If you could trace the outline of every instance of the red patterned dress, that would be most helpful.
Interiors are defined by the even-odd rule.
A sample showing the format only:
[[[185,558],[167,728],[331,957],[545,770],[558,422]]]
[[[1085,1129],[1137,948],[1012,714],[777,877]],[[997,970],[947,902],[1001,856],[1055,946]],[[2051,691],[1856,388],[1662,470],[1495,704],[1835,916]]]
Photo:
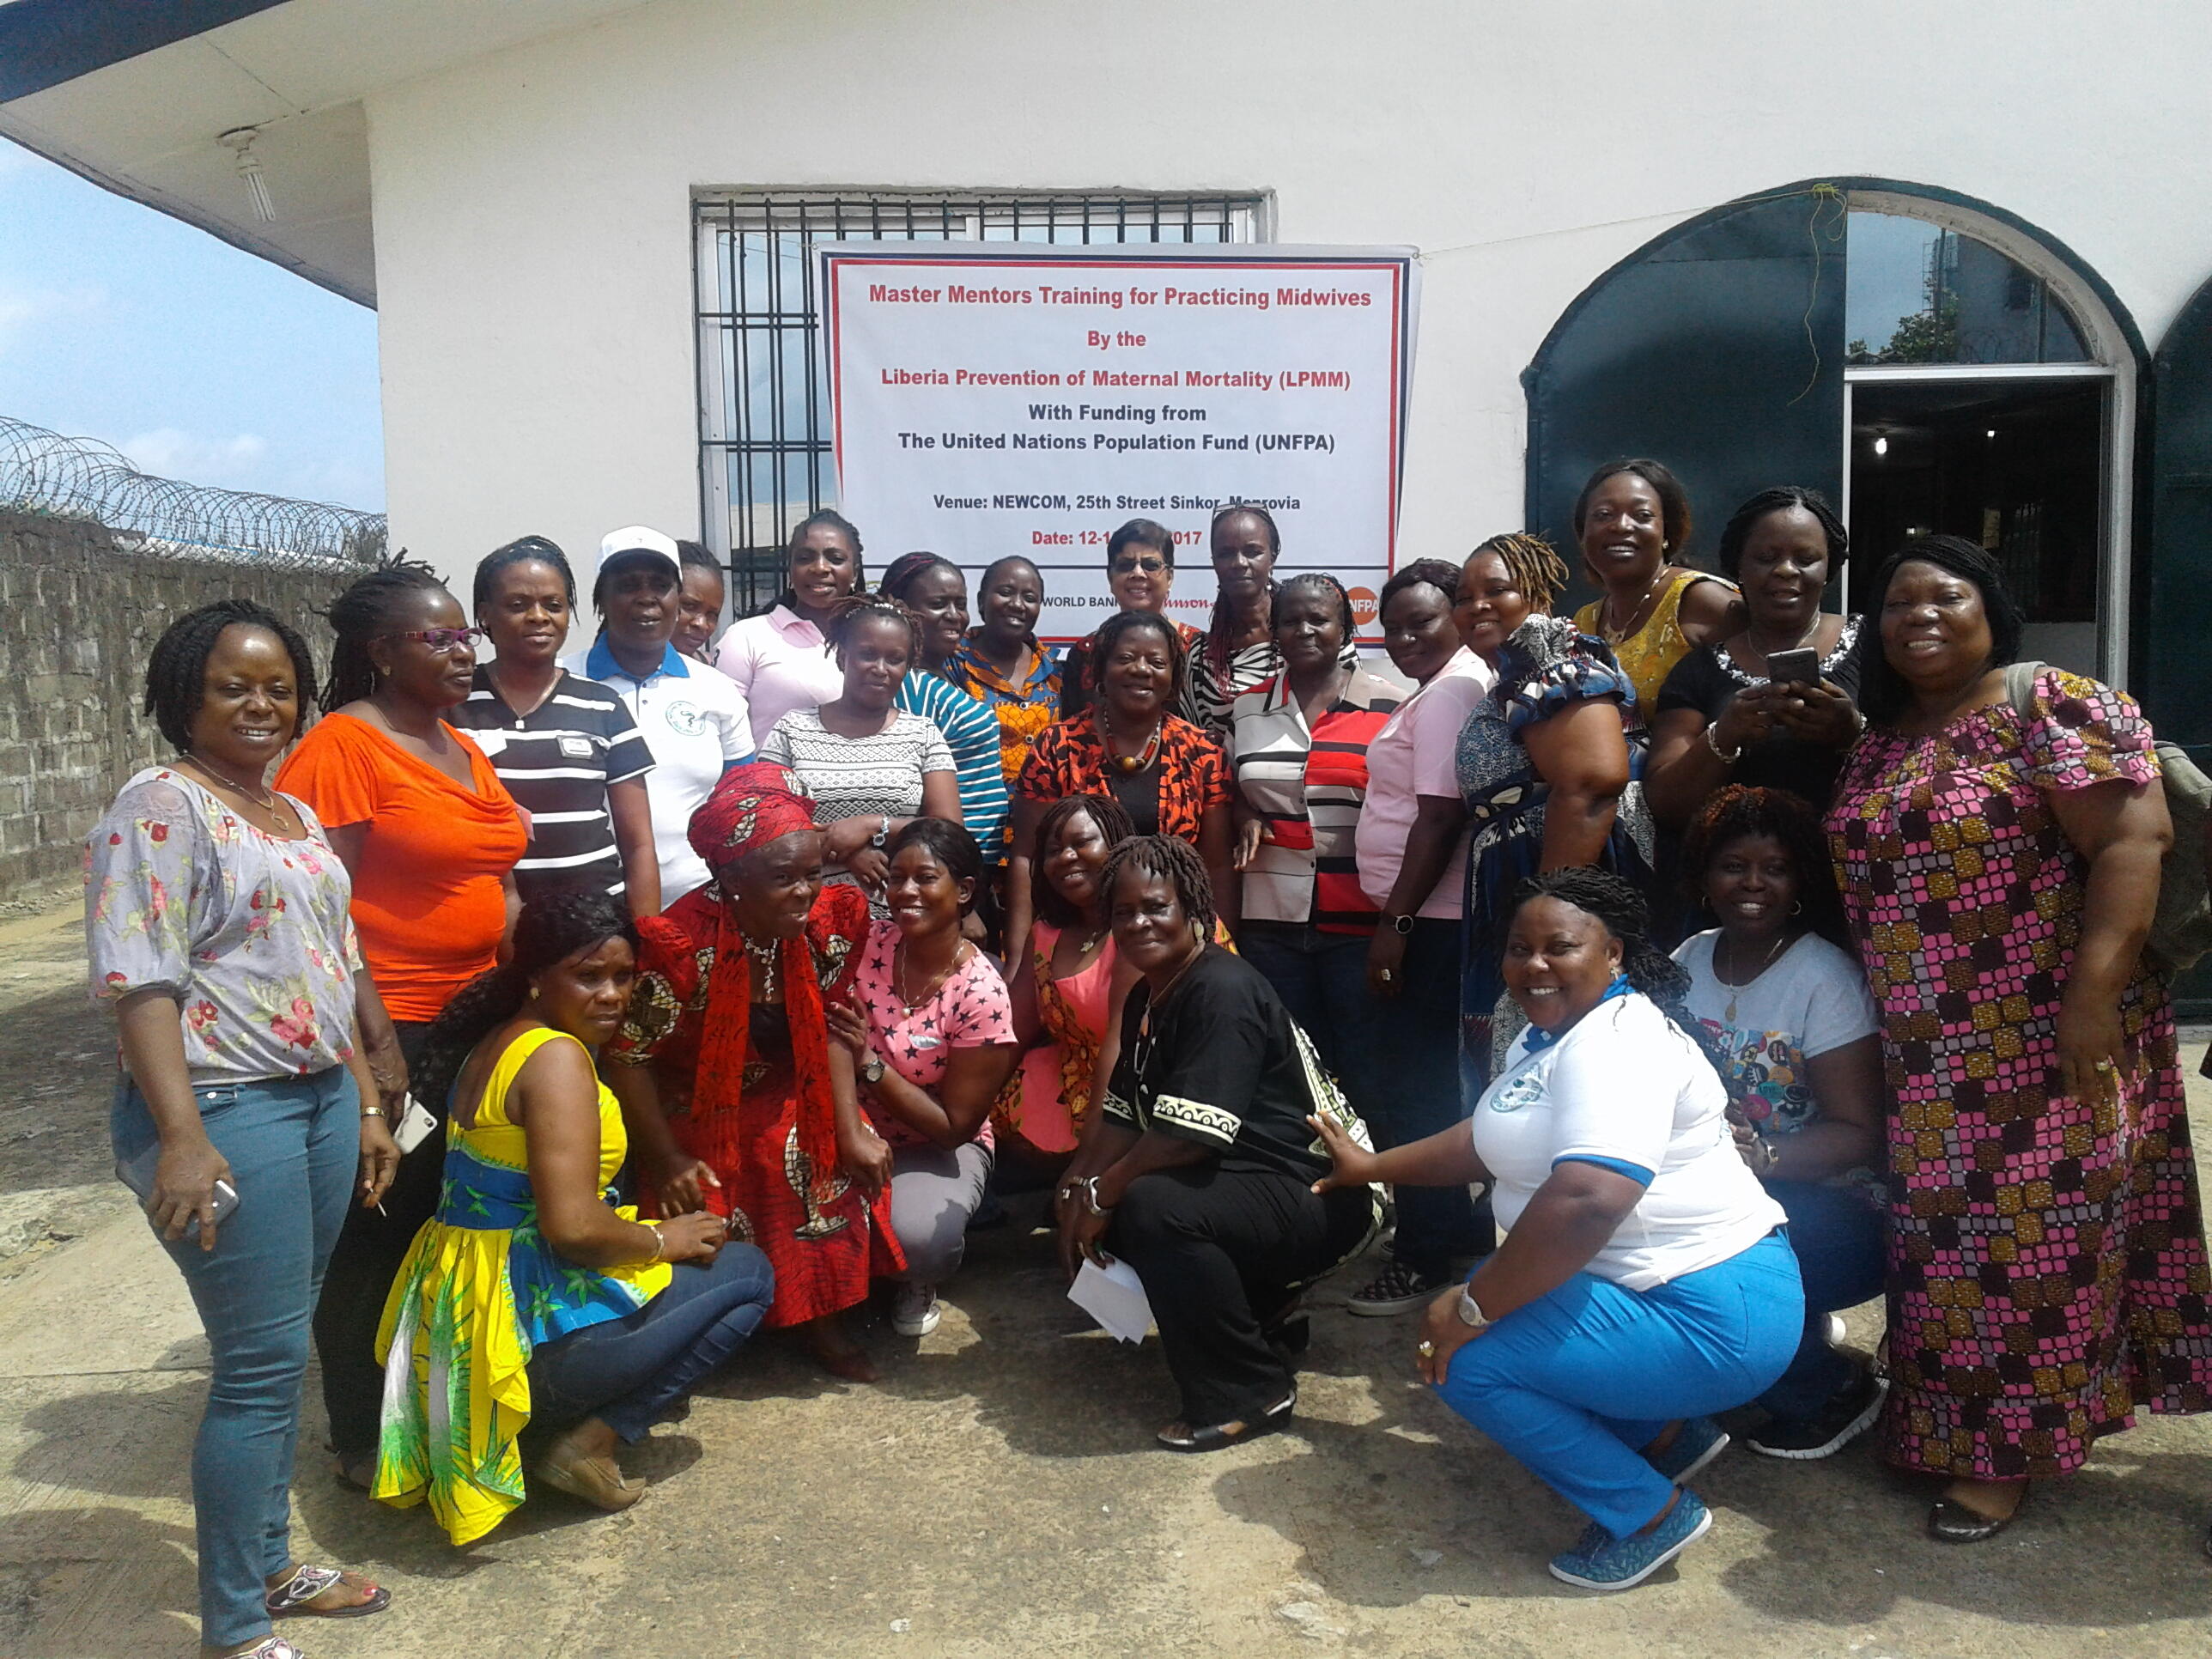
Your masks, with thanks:
[[[760,1247],[775,1268],[775,1296],[765,1323],[773,1328],[796,1325],[863,1301],[872,1276],[898,1273],[905,1265],[889,1224],[889,1187],[872,1206],[836,1163],[823,1003],[847,994],[869,929],[867,900],[855,886],[824,886],[814,904],[805,939],[787,941],[778,953],[784,1003],[750,1003],[744,955],[715,973],[721,939],[737,936],[734,918],[725,915],[716,884],[680,899],[665,915],[640,921],[639,973],[624,1028],[606,1054],[614,1065],[655,1064],[671,1131],[684,1152],[709,1164],[722,1186],[705,1191],[708,1207],[731,1218],[733,1236]]]
[[[2120,1002],[2126,1047],[2116,1108],[2100,1109],[2056,1092],[2056,1020],[2081,931],[2087,874],[2045,798],[2116,780],[2152,784],[2159,775],[2150,729],[2130,697],[2097,682],[2048,669],[2037,678],[2032,717],[2002,703],[1972,710],[1926,737],[1871,727],[1849,757],[1827,823],[1850,921],[1885,1024],[1892,1218],[1885,1452],[1898,1465],[1979,1480],[2042,1479],[2079,1468],[2099,1435],[2131,1425],[2135,1411],[2192,1412],[2212,1408],[2212,1279],[2208,1268],[2171,1005],[2161,978],[2141,967]]]

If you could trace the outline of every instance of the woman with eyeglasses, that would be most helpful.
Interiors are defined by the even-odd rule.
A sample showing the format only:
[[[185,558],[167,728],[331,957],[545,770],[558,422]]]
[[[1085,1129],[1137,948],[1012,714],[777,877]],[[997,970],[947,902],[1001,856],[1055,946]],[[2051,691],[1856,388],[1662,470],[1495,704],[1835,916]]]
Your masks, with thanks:
[[[1171,598],[1175,573],[1174,533],[1152,520],[1132,519],[1113,532],[1108,542],[1107,569],[1110,596],[1121,611],[1146,612],[1162,617],[1176,635],[1186,659],[1202,644],[1206,636],[1198,629],[1164,617]],[[1069,647],[1063,663],[1058,720],[1066,722],[1093,707],[1099,690],[1095,677],[1101,663],[1097,632]],[[1195,725],[1197,709],[1188,681],[1179,690],[1174,714]]]
[[[519,904],[513,870],[527,848],[528,836],[515,804],[483,752],[445,718],[471,695],[476,637],[456,600],[427,567],[406,562],[370,572],[341,594],[327,613],[337,639],[321,702],[325,712],[280,769],[276,786],[313,810],[352,878],[351,913],[366,969],[359,1009],[364,1042],[384,1109],[397,1119],[427,1029],[461,987],[494,966]],[[415,1234],[437,1206],[444,1150],[441,1131],[407,1152],[380,1208],[349,1211],[330,1260],[313,1323],[332,1443],[343,1477],[366,1488],[374,1473],[382,1377],[373,1348],[385,1296]]]

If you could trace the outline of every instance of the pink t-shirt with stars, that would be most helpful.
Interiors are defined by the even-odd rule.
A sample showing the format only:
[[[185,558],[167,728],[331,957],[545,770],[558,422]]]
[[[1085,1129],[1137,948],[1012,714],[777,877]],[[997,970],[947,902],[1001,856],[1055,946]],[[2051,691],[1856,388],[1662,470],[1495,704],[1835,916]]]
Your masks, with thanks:
[[[929,998],[909,1010],[896,992],[894,976],[895,949],[902,935],[894,922],[880,920],[872,926],[854,981],[855,996],[869,1023],[872,1042],[887,1066],[919,1088],[934,1091],[945,1077],[954,1048],[1017,1043],[1008,992],[1000,971],[988,954],[975,949]],[[862,1100],[877,1130],[894,1146],[927,1145],[927,1138],[896,1117],[868,1102],[864,1090]],[[992,1145],[992,1131],[988,1118],[975,1138],[980,1145]]]

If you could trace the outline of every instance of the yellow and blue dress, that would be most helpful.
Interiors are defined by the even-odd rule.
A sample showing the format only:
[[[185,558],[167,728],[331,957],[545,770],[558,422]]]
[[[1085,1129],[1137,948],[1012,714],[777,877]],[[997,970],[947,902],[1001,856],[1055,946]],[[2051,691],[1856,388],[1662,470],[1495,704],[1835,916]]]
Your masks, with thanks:
[[[450,1123],[440,1210],[417,1235],[396,1279],[379,1328],[377,1352],[386,1369],[374,1497],[403,1509],[426,1501],[456,1546],[487,1534],[525,1498],[517,1438],[532,1416],[527,1364],[537,1346],[590,1325],[623,1317],[647,1304],[671,1283],[672,1267],[663,1261],[594,1270],[562,1259],[538,1231],[523,1127],[506,1117],[507,1094],[523,1065],[546,1043],[575,1039],[541,1026],[514,1038],[495,1064],[470,1128]],[[619,1107],[604,1082],[599,1085],[599,1176],[607,1203],[628,1147]],[[634,1206],[617,1209],[634,1221]]]

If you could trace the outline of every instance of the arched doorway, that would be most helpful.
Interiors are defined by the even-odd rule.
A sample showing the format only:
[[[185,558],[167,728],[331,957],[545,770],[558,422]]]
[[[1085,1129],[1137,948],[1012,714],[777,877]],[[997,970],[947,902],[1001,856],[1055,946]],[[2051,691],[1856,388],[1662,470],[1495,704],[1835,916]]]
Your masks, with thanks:
[[[2146,366],[2140,335],[2108,289],[2060,244],[1995,207],[1928,187],[1869,178],[1802,182],[1724,205],[1663,234],[1607,272],[1565,313],[1522,377],[1528,397],[1528,511],[1530,522],[1564,539],[1573,495],[1590,466],[1622,453],[1653,453],[1676,467],[1692,493],[1708,548],[1720,520],[1756,489],[1783,481],[1820,487],[1846,511],[1857,548],[1873,558],[1912,532],[1944,532],[1982,543],[2001,559],[2030,614],[2030,653],[2124,684],[2130,666],[2136,403]]]

